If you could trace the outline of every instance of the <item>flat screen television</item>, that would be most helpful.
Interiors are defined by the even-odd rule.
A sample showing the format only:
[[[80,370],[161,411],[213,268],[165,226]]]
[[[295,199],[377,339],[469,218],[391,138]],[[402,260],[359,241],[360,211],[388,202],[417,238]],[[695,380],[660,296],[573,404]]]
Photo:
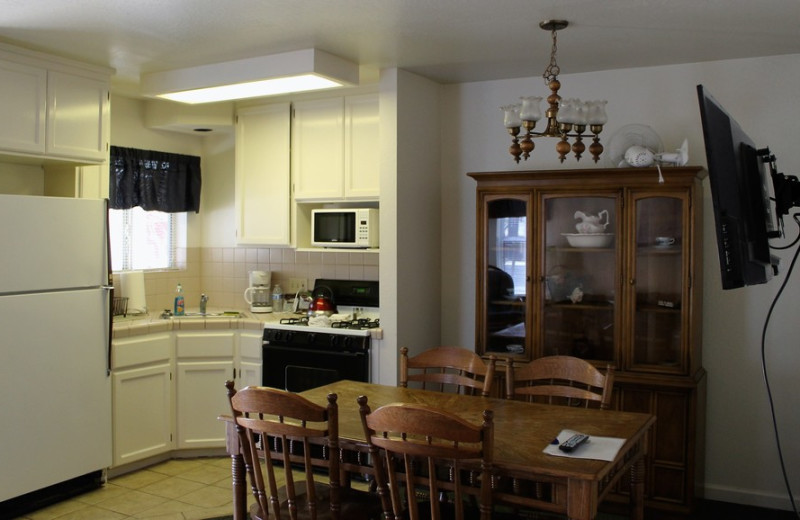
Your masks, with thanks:
[[[778,259],[771,254],[768,239],[781,235],[779,220],[781,215],[775,207],[775,187],[772,182],[778,174],[774,170],[774,158],[768,149],[758,149],[737,123],[701,84],[697,86],[715,221],[717,242],[723,289],[733,289],[767,282],[777,273]]]

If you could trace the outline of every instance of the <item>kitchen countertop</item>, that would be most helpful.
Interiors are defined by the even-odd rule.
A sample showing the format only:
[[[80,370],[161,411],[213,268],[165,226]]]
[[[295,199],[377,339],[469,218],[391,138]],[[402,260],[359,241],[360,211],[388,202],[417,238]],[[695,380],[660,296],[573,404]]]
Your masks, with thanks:
[[[112,339],[131,337],[160,332],[216,330],[262,330],[267,323],[277,323],[284,318],[298,317],[299,315],[291,312],[271,313],[254,313],[247,311],[238,311],[240,317],[222,316],[223,310],[209,309],[210,316],[206,317],[191,314],[187,316],[181,317],[161,318],[162,312],[151,312],[144,314],[130,314],[126,316],[115,316],[112,331]],[[369,329],[373,340],[383,340],[383,328]]]
[[[116,339],[159,332],[214,330],[262,330],[265,323],[278,322],[283,318],[296,316],[290,312],[258,314],[247,311],[240,311],[240,317],[222,316],[218,315],[205,317],[197,316],[162,318],[162,311],[143,314],[122,316],[115,316],[112,331],[112,338]],[[223,311],[210,309],[209,314],[220,313]]]

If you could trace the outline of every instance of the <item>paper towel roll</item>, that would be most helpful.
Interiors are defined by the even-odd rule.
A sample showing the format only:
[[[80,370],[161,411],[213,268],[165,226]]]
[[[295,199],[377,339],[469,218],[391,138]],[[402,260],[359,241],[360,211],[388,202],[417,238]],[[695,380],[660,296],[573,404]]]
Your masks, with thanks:
[[[128,297],[127,311],[129,314],[146,313],[147,309],[145,291],[144,275],[143,271],[125,271],[120,273],[120,282],[121,296]]]

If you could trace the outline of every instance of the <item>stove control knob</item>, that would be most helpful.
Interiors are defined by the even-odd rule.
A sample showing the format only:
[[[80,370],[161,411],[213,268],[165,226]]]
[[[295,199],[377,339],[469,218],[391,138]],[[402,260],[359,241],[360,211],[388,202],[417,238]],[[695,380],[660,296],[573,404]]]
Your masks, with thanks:
[[[312,332],[307,334],[306,339],[307,344],[313,344],[316,338],[316,334]]]
[[[353,338],[348,336],[343,339],[343,346],[346,347],[350,348],[353,342]]]
[[[287,331],[286,334],[286,340],[285,338],[286,343],[290,343],[292,341],[294,334],[294,332],[292,331]]]
[[[337,345],[339,342],[339,337],[336,335],[331,335],[330,340],[330,346],[333,347],[337,347]]]

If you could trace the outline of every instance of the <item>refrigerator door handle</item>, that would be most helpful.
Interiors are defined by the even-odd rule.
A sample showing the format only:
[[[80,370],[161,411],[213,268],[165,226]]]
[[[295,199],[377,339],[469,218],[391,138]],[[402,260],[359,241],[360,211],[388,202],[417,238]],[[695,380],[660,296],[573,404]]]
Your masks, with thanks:
[[[105,285],[100,287],[107,292],[108,298],[107,302],[108,316],[108,323],[107,346],[106,352],[107,356],[106,365],[107,377],[111,377],[112,365],[111,359],[112,351],[113,323],[113,313],[114,287],[110,285]]]
[[[102,286],[108,293],[108,320],[107,357],[106,363],[107,377],[111,377],[112,367],[112,340],[113,334],[114,296],[113,277],[111,257],[111,250],[110,227],[109,200],[107,197],[104,201],[106,245],[106,271],[104,274],[108,283]]]

